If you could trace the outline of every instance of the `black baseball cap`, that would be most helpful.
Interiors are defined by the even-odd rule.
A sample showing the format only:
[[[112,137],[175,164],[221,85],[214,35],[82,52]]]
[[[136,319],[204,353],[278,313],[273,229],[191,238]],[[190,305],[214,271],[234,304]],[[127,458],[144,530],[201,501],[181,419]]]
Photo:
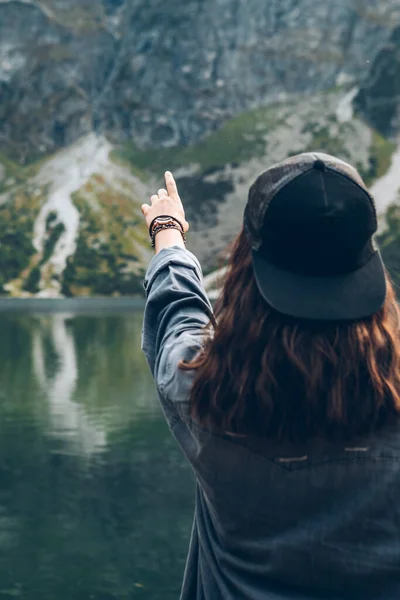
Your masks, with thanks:
[[[373,197],[355,168],[338,158],[322,153],[309,152],[293,156],[271,167],[259,176],[250,188],[244,212],[244,231],[252,246],[252,263],[258,289],[268,304],[281,313],[303,319],[336,321],[361,319],[378,312],[383,306],[386,295],[385,269],[380,254],[373,241],[373,235],[377,229],[377,218]]]

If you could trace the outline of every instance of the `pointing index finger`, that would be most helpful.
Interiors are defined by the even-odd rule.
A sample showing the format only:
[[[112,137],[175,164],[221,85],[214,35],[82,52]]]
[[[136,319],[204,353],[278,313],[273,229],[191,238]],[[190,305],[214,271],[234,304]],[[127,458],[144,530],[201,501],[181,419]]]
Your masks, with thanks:
[[[178,197],[178,192],[175,180],[171,172],[166,170],[165,175],[165,180],[168,193],[169,196],[174,197]]]

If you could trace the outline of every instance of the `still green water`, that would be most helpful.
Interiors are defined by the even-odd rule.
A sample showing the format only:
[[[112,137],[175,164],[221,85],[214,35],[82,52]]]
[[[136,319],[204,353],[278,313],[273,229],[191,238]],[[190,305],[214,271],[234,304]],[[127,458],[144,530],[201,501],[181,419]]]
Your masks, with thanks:
[[[55,313],[33,314],[0,314],[1,337],[0,358],[0,599],[20,598],[32,600],[109,600],[113,599],[176,600],[179,596],[192,520],[194,497],[194,477],[163,419],[152,377],[141,349],[142,309],[130,313],[89,315]]]

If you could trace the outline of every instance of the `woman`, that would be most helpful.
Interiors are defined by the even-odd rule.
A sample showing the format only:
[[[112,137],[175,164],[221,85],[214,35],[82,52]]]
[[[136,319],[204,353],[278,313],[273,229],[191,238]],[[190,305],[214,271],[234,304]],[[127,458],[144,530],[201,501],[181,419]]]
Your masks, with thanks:
[[[202,285],[202,271],[197,258],[185,248],[184,234],[189,228],[172,174],[166,173],[167,190],[161,189],[141,208],[155,240],[156,255],[149,264],[144,283],[147,297],[142,335],[143,346],[169,426],[196,474],[196,501],[194,521],[181,598],[189,600],[249,599],[400,599],[400,367],[399,312],[390,280],[371,238],[378,228],[373,200],[355,168],[327,154],[304,153],[281,162],[260,175],[250,189],[242,229],[234,245],[221,293],[213,310]],[[164,225],[157,215],[167,215]]]

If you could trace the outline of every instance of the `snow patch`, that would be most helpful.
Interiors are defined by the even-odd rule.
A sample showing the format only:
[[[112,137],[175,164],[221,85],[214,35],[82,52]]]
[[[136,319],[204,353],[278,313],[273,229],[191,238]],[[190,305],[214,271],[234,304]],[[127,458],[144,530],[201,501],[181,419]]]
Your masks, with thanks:
[[[0,81],[7,83],[11,80],[13,76],[17,71],[25,66],[26,60],[22,53],[18,53],[15,47],[9,44],[3,43],[0,48]]]
[[[376,181],[371,188],[371,191],[374,197],[378,216],[383,217],[384,214],[389,206],[399,200],[400,182],[400,139],[397,149],[392,156],[391,166],[385,175]]]
[[[342,73],[341,71],[337,77],[336,82],[336,86],[341,86],[346,85],[354,81],[354,76],[342,71]]]
[[[35,329],[32,345],[33,364],[36,377],[48,399],[52,424],[52,434],[78,448],[80,454],[90,456],[102,450],[106,445],[107,440],[105,431],[103,427],[94,423],[90,420],[83,407],[77,403],[74,399],[78,377],[78,367],[77,356],[74,338],[67,325],[68,319],[73,315],[61,314],[52,315],[50,322],[47,318],[40,322],[41,326]],[[45,366],[46,350],[45,342],[48,333],[50,333],[58,361],[58,371],[52,378],[47,375]]]
[[[34,8],[38,9],[47,17],[52,20],[56,20],[55,14],[50,10],[50,8],[38,0],[18,0],[19,3],[34,7]],[[17,0],[0,0],[0,4],[8,4],[15,3]]]
[[[56,245],[52,255],[48,262],[53,265],[55,274],[61,275],[66,266],[67,258],[75,253],[79,226],[79,213],[72,200],[71,195],[85,185],[92,175],[105,169],[109,162],[109,153],[113,146],[102,136],[97,136],[93,133],[81,139],[71,146],[60,151],[45,163],[35,178],[35,182],[39,185],[49,185],[48,199],[41,209],[34,225],[34,234],[33,245],[38,252],[42,252],[46,233],[46,220],[50,212],[57,212],[58,222],[62,222],[65,228]]]
[[[337,107],[336,114],[337,120],[342,123],[350,121],[353,119],[353,107],[352,103],[354,99],[358,92],[358,88],[354,87],[346,94],[341,98]]]

